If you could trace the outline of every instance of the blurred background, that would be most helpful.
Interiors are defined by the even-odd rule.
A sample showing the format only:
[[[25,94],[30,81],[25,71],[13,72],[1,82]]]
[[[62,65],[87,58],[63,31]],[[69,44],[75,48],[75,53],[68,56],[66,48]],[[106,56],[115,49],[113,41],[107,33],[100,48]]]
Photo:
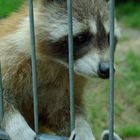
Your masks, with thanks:
[[[115,56],[116,68],[117,69],[115,77],[115,131],[120,134],[121,137],[125,140],[140,140],[140,0],[116,0],[116,15],[120,28],[121,34]],[[109,82],[98,79],[90,80],[85,90],[85,99],[87,110],[88,117],[91,122],[93,130],[97,139],[99,139],[100,135],[104,129],[108,129],[108,103],[109,95]],[[13,11],[17,11],[22,4],[26,0],[0,0],[0,19],[3,19],[9,16]]]

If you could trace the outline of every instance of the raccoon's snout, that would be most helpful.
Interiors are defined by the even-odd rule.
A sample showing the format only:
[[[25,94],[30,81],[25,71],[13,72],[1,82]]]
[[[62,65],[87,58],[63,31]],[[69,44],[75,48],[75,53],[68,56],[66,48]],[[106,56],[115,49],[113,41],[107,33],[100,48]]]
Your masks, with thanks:
[[[99,68],[98,73],[99,77],[103,78],[104,79],[108,79],[109,77],[110,70],[109,63],[110,62],[100,62],[99,64]],[[114,71],[115,73],[115,69],[114,67]]]

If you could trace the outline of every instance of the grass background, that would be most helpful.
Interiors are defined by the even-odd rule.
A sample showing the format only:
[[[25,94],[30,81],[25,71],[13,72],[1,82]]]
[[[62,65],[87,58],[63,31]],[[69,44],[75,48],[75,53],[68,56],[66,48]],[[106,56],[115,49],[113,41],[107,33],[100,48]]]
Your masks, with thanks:
[[[130,137],[136,137],[140,136],[140,64],[139,59],[140,61],[140,56],[135,54],[132,50],[130,52],[130,50],[123,55],[125,56],[121,60],[116,58],[117,63],[116,61],[117,73],[115,79],[115,129],[123,138]],[[98,138],[99,137],[102,131],[107,128],[108,124],[108,102],[109,84],[107,81],[103,81],[99,79],[98,80],[94,80],[90,81],[88,85],[87,85],[85,97],[87,105],[87,109],[89,120],[92,120],[91,124],[93,124],[93,129]],[[91,93],[91,89],[93,90]]]
[[[140,29],[140,1],[136,3],[135,3],[131,1],[132,2],[130,2],[123,4],[117,6],[116,10],[117,18],[123,23],[125,23],[125,26],[129,27],[134,28]]]
[[[129,45],[130,47],[124,51],[120,49],[116,52],[116,64],[117,70],[115,79],[115,129],[123,138],[132,137],[140,137],[140,60],[140,53],[135,53],[135,48],[131,42]],[[85,89],[85,100],[87,108],[87,112],[89,120],[91,120],[92,129],[98,139],[102,131],[108,127],[108,101],[109,85],[108,81],[97,79],[94,80],[90,80]],[[128,2],[121,4],[117,5],[116,12],[117,17],[122,25],[129,28],[136,29],[140,29],[140,6],[139,1],[137,4],[132,2]],[[0,0],[0,18],[4,18],[9,16],[12,11],[17,11],[23,2],[25,0]],[[128,42],[132,38],[123,36],[119,44],[120,47],[122,43]]]
[[[0,18],[4,18],[8,16],[11,12],[16,11],[17,11],[22,4],[25,0],[0,0]]]

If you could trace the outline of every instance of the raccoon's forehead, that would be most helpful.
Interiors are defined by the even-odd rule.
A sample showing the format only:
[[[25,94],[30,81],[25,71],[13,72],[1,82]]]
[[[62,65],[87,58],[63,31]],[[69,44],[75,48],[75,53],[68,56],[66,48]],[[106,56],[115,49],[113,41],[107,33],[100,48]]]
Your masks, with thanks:
[[[60,38],[64,37],[62,36],[67,36],[68,34],[68,26],[67,22],[63,22],[65,21],[59,19],[59,20],[57,23],[56,21],[49,25],[48,24],[49,28],[47,30],[48,37],[52,40],[54,40],[54,41],[59,39]],[[81,33],[89,31],[88,32],[95,34],[97,33],[97,29],[96,22],[94,19],[90,19],[87,21],[80,22],[75,18],[73,16],[73,34],[74,36]]]
[[[108,20],[108,11],[107,4],[102,0],[73,0],[73,34],[75,35],[88,30],[90,32],[94,34],[96,34],[98,31],[97,27],[99,22],[103,24],[100,25],[104,25]],[[41,27],[43,31],[47,30],[48,36],[51,40],[56,40],[63,37],[64,36],[66,36],[68,32],[68,22],[67,7],[67,3],[63,1],[61,4],[58,2],[54,2],[47,5],[45,12],[42,12],[42,21],[45,21],[39,23],[43,25],[39,26]],[[101,1],[102,3],[102,4],[100,3]]]

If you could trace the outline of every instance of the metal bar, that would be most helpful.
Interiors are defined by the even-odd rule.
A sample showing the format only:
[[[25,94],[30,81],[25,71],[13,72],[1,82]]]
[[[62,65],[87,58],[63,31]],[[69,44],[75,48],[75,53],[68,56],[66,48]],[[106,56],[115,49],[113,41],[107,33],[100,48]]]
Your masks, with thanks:
[[[1,67],[1,63],[0,66],[0,123],[2,121],[4,113],[3,104],[3,91],[2,78]]]
[[[67,4],[68,16],[68,38],[69,54],[69,81],[70,97],[70,127],[71,133],[75,127],[75,119],[74,104],[74,62],[73,58],[74,60],[73,55],[73,29],[72,14],[72,0],[67,0]]]
[[[33,94],[34,110],[34,123],[35,131],[37,134],[39,130],[38,119],[38,105],[37,90],[37,78],[36,63],[36,56],[35,45],[36,47],[35,42],[35,37],[34,22],[34,15],[33,4],[33,0],[29,0],[28,3],[29,1],[29,9],[30,25],[30,32],[31,42],[32,56],[31,55],[32,63],[32,86]]]
[[[2,122],[4,114],[4,108],[3,95],[3,90],[2,77],[1,66],[1,62],[0,64],[0,124]],[[10,138],[6,132],[4,130],[0,129],[0,139],[6,140],[10,140]]]
[[[115,46],[114,41],[114,14],[115,4],[115,0],[110,0],[110,15],[109,13],[110,21],[110,90],[109,105],[109,111],[110,109],[109,113],[110,111],[109,118],[109,140],[113,140],[114,126],[114,50]]]
[[[5,131],[1,129],[0,130],[0,140],[11,140],[7,133],[5,133]]]
[[[40,135],[38,135],[36,139],[37,140],[67,140],[69,139],[65,137],[55,136],[42,134]]]

